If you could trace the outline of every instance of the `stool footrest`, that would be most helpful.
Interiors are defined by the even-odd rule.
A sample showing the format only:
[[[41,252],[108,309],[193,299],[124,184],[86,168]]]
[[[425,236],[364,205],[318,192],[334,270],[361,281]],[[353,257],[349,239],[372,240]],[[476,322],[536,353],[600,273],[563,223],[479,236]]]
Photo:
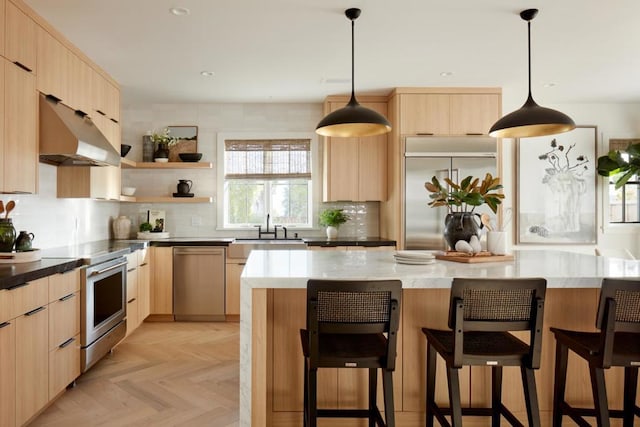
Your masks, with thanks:
[[[477,407],[473,407],[469,408],[462,408],[461,411],[463,416],[492,416],[494,412],[493,408]],[[499,412],[512,426],[521,427],[525,427],[513,414],[510,410],[500,403],[500,408],[495,412]],[[434,415],[449,416],[452,414],[451,408],[445,407],[440,407],[436,405]]]
[[[562,414],[568,416],[579,425],[588,427],[592,425],[592,424],[585,421],[582,417],[596,417],[596,410],[592,408],[587,408],[575,407],[571,406],[566,402],[562,402]],[[623,418],[625,414],[623,410],[617,409],[609,409],[609,418]],[[633,409],[634,414],[640,417],[640,407],[636,406]]]

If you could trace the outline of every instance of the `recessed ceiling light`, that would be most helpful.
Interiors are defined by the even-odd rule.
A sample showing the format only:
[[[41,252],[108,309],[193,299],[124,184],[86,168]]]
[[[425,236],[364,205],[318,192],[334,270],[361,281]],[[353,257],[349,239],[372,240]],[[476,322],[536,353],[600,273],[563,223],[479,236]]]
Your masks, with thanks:
[[[177,16],[181,16],[188,15],[190,14],[190,10],[186,8],[182,7],[174,7],[169,9],[171,13]]]
[[[215,75],[216,74],[212,71],[205,71],[207,70],[199,72],[201,75],[207,77],[211,77]]]
[[[450,71],[444,71],[440,73],[440,76],[445,77],[449,77],[453,75],[454,73]]]
[[[550,82],[549,83],[545,83],[543,86],[546,88],[556,87],[556,83]]]

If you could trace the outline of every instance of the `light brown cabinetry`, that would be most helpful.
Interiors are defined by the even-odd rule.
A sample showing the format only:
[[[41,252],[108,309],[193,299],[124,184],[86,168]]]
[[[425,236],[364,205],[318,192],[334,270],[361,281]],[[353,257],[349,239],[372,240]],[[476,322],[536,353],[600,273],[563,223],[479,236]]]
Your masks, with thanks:
[[[151,300],[150,277],[151,266],[150,259],[150,254],[149,250],[145,248],[137,251],[138,255],[138,307],[139,323],[141,324],[149,315],[151,311]]]
[[[246,259],[238,258],[227,258],[226,263],[225,292],[225,313],[227,320],[239,320],[240,312],[240,282],[242,272],[246,263]]]
[[[151,314],[156,315],[161,315],[162,318],[169,319],[173,317],[173,247],[150,247],[153,268],[152,271],[151,296]]]
[[[3,181],[2,187],[5,192],[37,193],[37,169],[38,165],[37,128],[37,98],[35,88],[35,76],[3,59],[4,73],[4,129],[3,136],[4,154]]]
[[[386,200],[387,194],[386,154],[387,150],[387,134],[377,136],[358,138],[325,138],[324,148],[323,193],[323,201],[377,201]],[[371,101],[362,102],[363,106],[374,110],[386,116],[387,111],[386,100],[377,102]],[[328,113],[343,107],[346,101],[329,101],[326,105]]]
[[[63,44],[43,28],[39,26],[37,28],[37,90],[46,95],[52,95],[67,104],[70,97],[69,80],[65,77],[69,75],[70,52]]]
[[[120,200],[120,184],[121,180],[119,167],[111,166],[92,167],[86,166],[59,166],[57,172],[57,197],[62,198],[86,198],[106,200]]]
[[[5,41],[6,37],[5,35],[6,27],[6,23],[5,19],[6,13],[5,11],[6,7],[6,0],[0,0],[0,55],[5,55]],[[1,422],[1,415],[0,420]]]
[[[126,316],[127,314],[126,322],[127,330],[126,332],[127,336],[136,329],[139,325],[138,280],[138,258],[136,253],[131,253],[126,255],[127,261],[127,289],[126,293],[127,309]]]
[[[60,274],[56,274],[48,277],[49,285],[49,400],[53,399],[60,393],[81,374],[80,343],[80,270],[77,269]]]
[[[0,321],[0,418],[0,426],[8,426],[13,427],[15,423],[16,395],[15,397],[16,375],[15,355],[16,339],[16,326],[14,320],[9,320],[4,322]]]
[[[7,1],[5,12],[5,44],[4,48],[5,56],[12,62],[30,72],[35,72],[36,68],[36,25],[32,18],[23,12],[15,5],[11,1]]]
[[[43,278],[26,284],[24,291],[16,294],[24,312],[15,319],[16,325],[16,344],[15,348],[16,366],[16,386],[15,390],[16,402],[16,425],[22,425],[49,402],[49,392],[47,384],[49,343],[48,338],[48,278]],[[20,301],[20,297],[27,298]]]
[[[492,124],[500,118],[501,104],[501,95],[496,93],[404,93],[400,95],[400,134],[405,135],[451,135],[455,136],[466,135],[486,135]]]

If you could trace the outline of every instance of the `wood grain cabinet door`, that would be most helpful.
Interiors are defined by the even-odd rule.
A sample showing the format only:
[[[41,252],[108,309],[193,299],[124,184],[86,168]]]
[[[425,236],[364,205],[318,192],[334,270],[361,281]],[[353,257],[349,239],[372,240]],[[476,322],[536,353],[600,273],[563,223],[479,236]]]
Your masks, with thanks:
[[[16,336],[15,318],[9,321],[0,323],[0,422],[0,426],[14,426],[15,422],[16,396],[15,392],[16,382],[16,371],[15,356],[16,344],[15,340]]]
[[[450,130],[451,135],[487,135],[489,130],[494,123],[500,118],[501,110],[500,105],[501,103],[499,94],[452,94],[450,100],[451,115]]]
[[[10,1],[6,1],[5,15],[5,55],[10,61],[15,63],[29,72],[35,72],[36,68],[36,34],[37,27],[34,21]]]
[[[35,86],[35,76],[13,64],[4,60],[4,110],[5,114],[4,127],[4,191],[27,193],[37,193],[38,154],[37,137],[37,94]]]
[[[450,94],[402,94],[400,100],[400,130],[403,135],[450,135]]]

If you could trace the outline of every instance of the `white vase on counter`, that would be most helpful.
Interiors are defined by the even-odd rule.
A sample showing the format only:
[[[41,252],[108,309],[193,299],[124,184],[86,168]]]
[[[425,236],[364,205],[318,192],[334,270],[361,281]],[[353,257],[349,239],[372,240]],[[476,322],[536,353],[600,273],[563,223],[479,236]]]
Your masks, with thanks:
[[[334,239],[337,237],[338,233],[338,231],[337,227],[331,226],[327,226],[326,229],[327,238],[330,239]]]
[[[113,229],[114,239],[118,239],[120,240],[125,239],[129,239],[131,226],[131,221],[128,217],[124,216],[120,216],[113,220]]]

